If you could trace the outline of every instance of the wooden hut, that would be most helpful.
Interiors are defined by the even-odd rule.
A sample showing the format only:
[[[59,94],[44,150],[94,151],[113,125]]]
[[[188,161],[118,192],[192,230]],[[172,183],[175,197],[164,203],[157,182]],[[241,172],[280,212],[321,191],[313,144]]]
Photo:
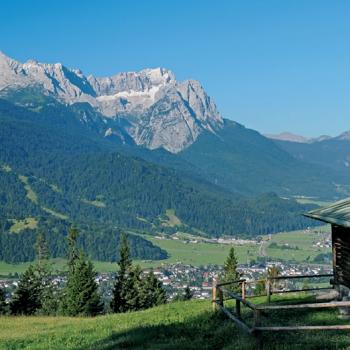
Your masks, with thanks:
[[[350,288],[350,198],[348,198],[334,203],[328,206],[313,210],[303,215],[319,220],[331,224],[332,228],[332,249],[334,284],[337,289],[342,286]]]

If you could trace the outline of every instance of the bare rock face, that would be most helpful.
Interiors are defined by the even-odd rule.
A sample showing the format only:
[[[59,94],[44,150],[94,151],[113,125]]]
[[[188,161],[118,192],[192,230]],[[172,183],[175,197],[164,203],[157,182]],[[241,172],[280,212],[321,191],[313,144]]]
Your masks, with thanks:
[[[125,131],[133,140],[137,144],[153,149],[162,147],[171,152],[176,153],[191,145],[203,131],[215,132],[223,126],[223,120],[214,102],[206,93],[198,81],[192,80],[178,82],[172,72],[163,68],[145,69],[139,72],[125,72],[109,77],[97,78],[91,75],[86,78],[80,70],[70,69],[59,63],[53,64],[44,64],[33,61],[29,61],[23,64],[12,59],[0,52],[0,95],[10,89],[17,89],[34,86],[40,88],[43,93],[51,96],[64,103],[71,104],[82,102],[87,102],[104,116],[110,120],[103,133],[107,136],[120,133],[120,118],[127,120]],[[113,120],[119,127],[113,130]]]
[[[203,129],[199,122],[197,121],[194,112],[186,104],[179,93],[174,89],[169,89],[164,96],[149,108],[144,115],[136,125],[134,129],[130,131],[136,143],[151,149],[155,149],[160,147],[164,147],[171,152],[176,153],[182,150],[194,142]]]

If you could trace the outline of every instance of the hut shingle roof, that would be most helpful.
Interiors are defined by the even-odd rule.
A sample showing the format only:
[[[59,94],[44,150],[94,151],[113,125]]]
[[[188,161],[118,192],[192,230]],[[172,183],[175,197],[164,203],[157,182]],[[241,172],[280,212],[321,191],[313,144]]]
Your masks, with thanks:
[[[329,223],[334,224],[345,227],[350,227],[350,198],[346,198],[346,199],[336,202],[330,205],[315,209],[304,214],[305,216],[323,221]]]

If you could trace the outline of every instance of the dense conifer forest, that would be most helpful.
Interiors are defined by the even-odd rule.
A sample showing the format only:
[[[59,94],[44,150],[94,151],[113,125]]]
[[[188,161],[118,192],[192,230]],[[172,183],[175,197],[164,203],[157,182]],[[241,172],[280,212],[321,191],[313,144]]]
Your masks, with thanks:
[[[82,126],[79,118],[83,112],[93,119],[93,111],[84,105],[69,108],[46,98],[44,102],[31,98],[31,108],[18,107],[4,100],[0,100],[0,119],[2,126],[0,130],[0,219],[1,240],[0,259],[11,262],[32,260],[34,256],[33,243],[38,228],[46,233],[53,257],[65,257],[63,240],[67,233],[67,229],[72,223],[82,229],[79,243],[92,259],[114,261],[118,258],[115,250],[109,250],[109,242],[119,243],[119,231],[123,229],[151,233],[162,232],[172,234],[178,230],[208,236],[233,235],[247,237],[301,228],[315,224],[300,215],[311,206],[301,205],[291,199],[282,199],[272,193],[263,194],[257,197],[246,197],[216,185],[199,176],[195,169],[189,174],[189,163],[161,151],[152,152],[129,146],[123,148],[108,140],[99,138],[94,132]],[[145,259],[163,259],[167,253],[140,237],[131,235],[131,250],[134,257]],[[166,224],[166,210],[172,210],[178,219],[176,225]]]

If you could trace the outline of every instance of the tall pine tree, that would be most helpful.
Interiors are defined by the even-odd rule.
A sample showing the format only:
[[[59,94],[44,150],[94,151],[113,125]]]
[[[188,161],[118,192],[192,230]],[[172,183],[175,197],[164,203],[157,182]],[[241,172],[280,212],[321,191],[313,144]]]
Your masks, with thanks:
[[[58,313],[60,291],[57,286],[53,284],[52,265],[49,260],[50,256],[48,245],[46,241],[45,236],[42,232],[39,232],[36,239],[35,249],[36,253],[36,264],[35,268],[41,281],[41,307],[38,313],[45,315],[54,315]]]
[[[162,304],[166,303],[166,293],[163,287],[161,282],[157,279],[152,270],[142,279],[141,286],[141,307],[145,309]]]
[[[111,306],[112,310],[117,313],[129,311],[129,305],[128,301],[134,297],[135,291],[135,284],[136,276],[132,274],[133,267],[130,253],[130,249],[128,244],[126,235],[123,234],[121,238],[121,243],[119,253],[120,258],[118,262],[119,270],[117,274],[112,297]]]
[[[113,297],[111,303],[111,307],[113,311],[118,313],[121,312],[134,311],[151,307],[162,304],[166,302],[166,294],[161,284],[157,279],[152,272],[143,277],[141,273],[141,269],[139,265],[133,266],[126,235],[123,235],[121,239],[119,266],[119,270],[117,274],[113,292]]]
[[[40,309],[41,305],[41,290],[42,292],[41,280],[34,266],[31,264],[21,277],[17,288],[14,294],[13,299],[10,305],[11,313],[15,314],[32,315]]]
[[[98,291],[98,286],[95,280],[96,274],[93,267],[93,264],[85,258],[83,252],[79,252],[77,245],[78,231],[74,228],[69,231],[68,238],[68,245],[69,249],[68,258],[68,268],[69,268],[66,285],[64,290],[61,308],[63,314],[71,316],[83,315],[86,316],[95,316],[103,311],[103,306]]]
[[[191,300],[193,296],[193,292],[190,289],[188,285],[185,289],[184,296],[184,300]]]
[[[8,313],[8,306],[6,302],[6,296],[4,290],[0,288],[0,315],[4,315]]]
[[[48,260],[49,256],[49,252],[44,235],[40,232],[37,236],[35,247],[36,253],[36,265],[30,265],[20,279],[19,283],[10,306],[11,308],[11,312],[15,314],[33,314],[39,312],[48,301],[48,292],[52,287],[52,279],[50,266]]]
[[[235,253],[234,247],[231,247],[229,253],[229,254],[224,264],[224,267],[223,282],[231,282],[240,279],[240,275],[238,271],[237,270],[237,264],[238,266],[237,259]],[[237,292],[241,289],[240,288],[238,284],[233,284],[226,287],[233,292]]]
[[[35,247],[37,263],[39,266],[43,264],[49,259],[50,255],[48,245],[45,238],[44,234],[41,232],[40,231],[37,235],[36,240]]]

